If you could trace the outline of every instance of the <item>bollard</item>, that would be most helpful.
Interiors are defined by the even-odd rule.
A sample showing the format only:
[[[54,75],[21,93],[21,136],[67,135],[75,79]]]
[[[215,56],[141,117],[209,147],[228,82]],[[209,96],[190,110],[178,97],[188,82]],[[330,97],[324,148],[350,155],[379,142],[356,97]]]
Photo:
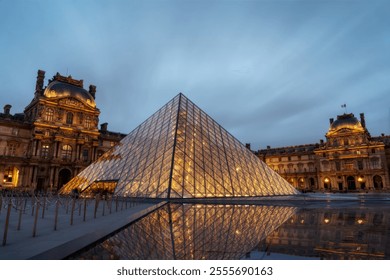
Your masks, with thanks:
[[[17,230],[19,231],[21,228],[22,212],[23,214],[22,208],[19,209],[19,214],[18,223]]]
[[[23,213],[26,213],[26,208],[28,199],[26,197],[25,200],[23,209]]]
[[[69,201],[67,197],[66,202],[66,214],[68,214],[69,206]]]
[[[81,216],[81,203],[83,203],[79,200],[78,206],[79,210],[79,216]]]
[[[94,219],[96,219],[96,215],[99,201],[99,196],[98,194],[95,198],[95,202],[94,215]]]
[[[56,201],[55,211],[55,215],[54,228],[55,232],[57,229],[58,216],[59,204],[59,200]]]
[[[107,201],[103,200],[103,205],[102,216],[105,216],[105,206],[106,202]]]
[[[36,208],[35,216],[34,220],[33,231],[33,237],[37,236],[36,235],[37,223],[39,211],[39,207],[40,205],[38,201]]]
[[[9,219],[11,211],[11,206],[12,206],[11,202],[9,202],[7,212],[5,223],[4,233],[3,237],[3,241],[2,245],[4,246],[6,245],[8,229],[9,223]]]
[[[87,201],[88,200],[84,199],[84,209],[83,220],[85,223],[86,219],[86,215]]]
[[[71,216],[70,225],[73,225],[73,221],[75,206],[75,200],[73,197],[72,202]]]
[[[111,196],[109,207],[109,214],[113,213],[112,212],[112,198]]]
[[[35,215],[34,214],[35,205],[34,202],[34,197],[32,197],[31,202],[31,207],[32,209],[31,216]]]
[[[46,197],[44,197],[44,201],[42,213],[42,219],[44,219],[46,204]]]
[[[118,196],[116,199],[116,212],[118,212]]]
[[[0,197],[0,213],[1,215],[3,201],[3,197],[1,195]]]
[[[121,210],[122,211],[123,210],[124,200],[122,197]]]

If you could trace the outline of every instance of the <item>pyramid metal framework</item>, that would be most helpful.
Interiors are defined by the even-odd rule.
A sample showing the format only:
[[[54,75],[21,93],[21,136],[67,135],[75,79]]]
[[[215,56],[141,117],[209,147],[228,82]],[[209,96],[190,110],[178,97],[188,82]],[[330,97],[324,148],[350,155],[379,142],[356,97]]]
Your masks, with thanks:
[[[125,137],[121,142],[106,153],[76,176],[61,189],[60,193],[69,193],[75,189],[82,193],[107,191],[119,196],[153,198],[190,198],[268,196],[298,194],[297,190],[269,167],[215,121],[186,97],[180,93]]]
[[[73,258],[82,259],[136,259],[140,260],[157,259],[198,260],[205,259],[240,259],[257,246],[260,242],[264,240],[296,212],[296,207],[248,205],[212,205],[190,204],[167,204],[153,212],[89,250]]]

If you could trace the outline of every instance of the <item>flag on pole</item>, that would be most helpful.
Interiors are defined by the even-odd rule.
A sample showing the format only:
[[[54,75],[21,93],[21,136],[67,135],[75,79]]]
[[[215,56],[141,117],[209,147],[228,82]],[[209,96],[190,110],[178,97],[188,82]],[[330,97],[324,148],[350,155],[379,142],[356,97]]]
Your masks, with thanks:
[[[346,104],[342,104],[341,106],[342,108],[346,108]]]

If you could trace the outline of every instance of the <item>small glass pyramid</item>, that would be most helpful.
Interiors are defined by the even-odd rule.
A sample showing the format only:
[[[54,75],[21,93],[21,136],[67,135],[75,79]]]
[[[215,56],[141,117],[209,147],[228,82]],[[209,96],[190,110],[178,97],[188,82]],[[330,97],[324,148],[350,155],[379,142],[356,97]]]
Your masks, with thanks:
[[[81,193],[96,193],[107,192],[126,197],[159,198],[199,198],[222,197],[249,197],[299,194],[297,190],[270,168],[234,137],[203,111],[181,93],[180,93],[125,137],[122,141],[77,175],[59,191],[63,194],[70,193],[76,189]]]

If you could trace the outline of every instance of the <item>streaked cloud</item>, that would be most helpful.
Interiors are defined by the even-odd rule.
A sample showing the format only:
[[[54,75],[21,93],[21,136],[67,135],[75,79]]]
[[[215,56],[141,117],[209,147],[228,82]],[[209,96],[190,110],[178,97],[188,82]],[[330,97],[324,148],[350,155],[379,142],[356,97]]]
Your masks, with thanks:
[[[243,142],[252,142],[253,147],[291,145],[315,142],[324,137],[328,126],[328,119],[344,112],[339,106],[347,102],[347,110],[356,114],[365,112],[368,127],[372,135],[390,132],[389,102],[390,46],[390,2],[382,1],[176,1],[165,0],[130,1],[0,1],[0,83],[0,104],[13,104],[12,112],[21,112],[32,98],[37,69],[45,69],[48,79],[58,71],[97,85],[97,103],[102,112],[100,122],[108,122],[110,130],[128,132],[179,92],[184,93]]]

